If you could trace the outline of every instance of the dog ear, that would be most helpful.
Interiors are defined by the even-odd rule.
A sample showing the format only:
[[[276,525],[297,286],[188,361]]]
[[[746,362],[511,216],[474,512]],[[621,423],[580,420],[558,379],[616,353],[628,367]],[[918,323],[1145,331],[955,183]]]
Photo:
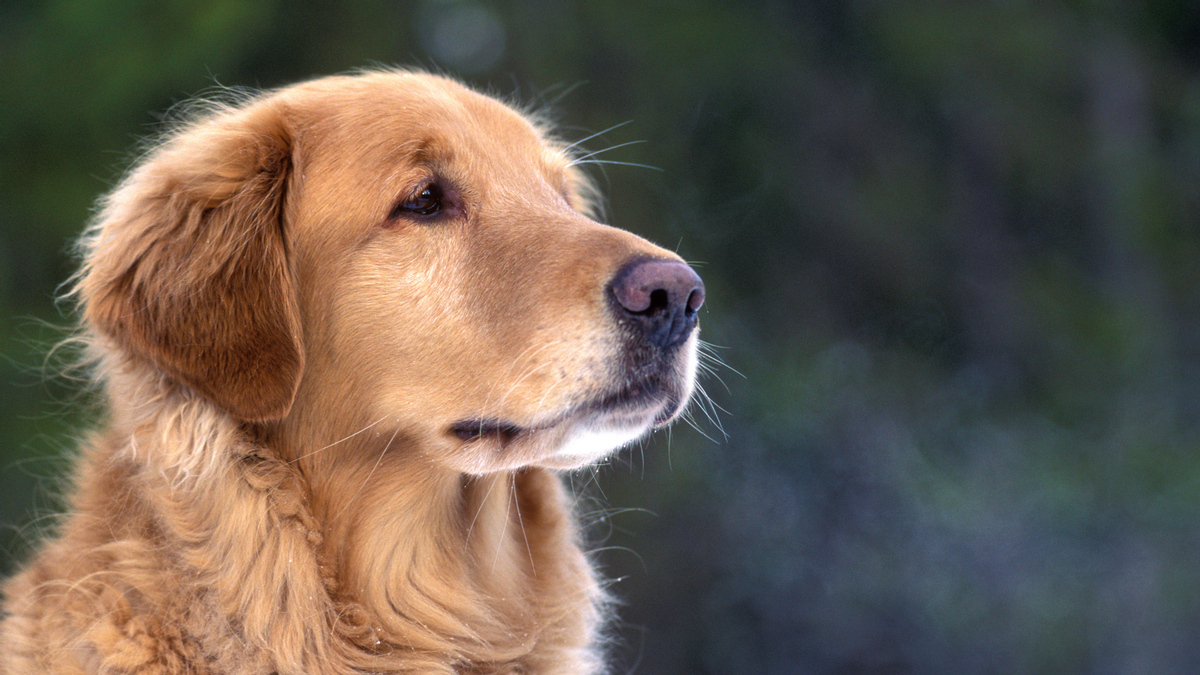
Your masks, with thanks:
[[[289,267],[284,226],[284,205],[292,162],[292,140],[278,107],[269,98],[241,109],[225,110],[181,130],[152,152],[107,199],[84,242],[85,258],[77,288],[86,323],[242,420],[259,421],[281,418],[290,410],[303,368],[304,356],[295,287]]]

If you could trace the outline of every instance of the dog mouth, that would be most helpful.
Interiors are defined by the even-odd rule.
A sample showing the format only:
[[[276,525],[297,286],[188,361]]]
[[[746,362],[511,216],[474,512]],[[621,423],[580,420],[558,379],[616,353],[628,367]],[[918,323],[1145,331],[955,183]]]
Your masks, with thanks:
[[[489,438],[497,440],[504,444],[511,442],[523,434],[528,434],[532,430],[510,422],[491,419],[477,419],[473,420],[465,420],[451,424],[451,432],[459,439],[465,442],[469,442]]]
[[[590,399],[548,420],[525,425],[506,419],[491,417],[467,418],[450,425],[450,432],[462,442],[473,442],[487,440],[498,441],[503,447],[522,438],[559,427],[569,422],[596,423],[612,426],[642,426],[646,429],[662,425],[673,419],[679,408],[679,397],[673,388],[659,380],[653,379],[634,383],[613,393]]]

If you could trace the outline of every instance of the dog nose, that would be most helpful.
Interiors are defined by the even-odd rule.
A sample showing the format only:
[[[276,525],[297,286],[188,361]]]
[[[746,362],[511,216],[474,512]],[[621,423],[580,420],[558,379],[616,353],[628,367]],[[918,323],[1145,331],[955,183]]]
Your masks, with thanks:
[[[704,285],[699,276],[685,263],[667,260],[641,260],[626,266],[614,278],[610,288],[618,307],[618,314],[639,329],[650,343],[664,349],[675,345],[687,339],[698,323],[696,312],[702,306],[705,295]]]

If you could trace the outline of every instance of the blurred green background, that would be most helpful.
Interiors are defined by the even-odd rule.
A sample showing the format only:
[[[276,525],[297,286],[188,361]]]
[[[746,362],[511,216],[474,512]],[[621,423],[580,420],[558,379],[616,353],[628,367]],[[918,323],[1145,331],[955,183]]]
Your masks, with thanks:
[[[629,122],[585,143],[592,150],[616,147],[601,158],[661,168],[609,165],[599,173],[611,221],[678,251],[699,268],[709,288],[702,333],[725,363],[703,381],[716,423],[696,407],[694,428],[681,423],[577,482],[595,497],[585,508],[606,571],[624,602],[612,649],[616,673],[1113,673],[1190,673],[1200,661],[1200,7],[1188,0],[1036,2],[747,1],[457,0],[374,2],[8,0],[0,5],[0,511],[0,568],[9,571],[44,527],[53,503],[46,495],[89,415],[48,350],[71,317],[53,298],[74,265],[68,251],[95,198],[117,181],[136,144],[172,105],[218,85],[268,87],[374,63],[442,68],[490,91],[554,109],[572,141]]]

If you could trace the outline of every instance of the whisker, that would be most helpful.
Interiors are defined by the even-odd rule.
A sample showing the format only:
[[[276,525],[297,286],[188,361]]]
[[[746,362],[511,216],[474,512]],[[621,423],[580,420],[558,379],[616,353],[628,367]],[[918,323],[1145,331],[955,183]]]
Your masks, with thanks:
[[[363,428],[339,440],[313,451],[300,456],[288,462],[290,464],[311,456],[344,442],[372,428],[382,422],[388,416],[384,416]],[[394,433],[393,440],[395,435]]]
[[[620,148],[636,144],[646,143],[646,140],[635,140],[611,146],[598,150],[592,151],[574,158],[572,160],[571,164],[575,164],[599,154]]]
[[[355,492],[343,507],[329,522],[336,520],[347,510],[368,483],[382,461],[383,458],[398,434],[400,429],[397,429],[389,439],[387,443],[381,451],[373,467]]]
[[[512,475],[505,478],[510,487],[510,494],[508,499],[506,499],[506,508],[503,522],[508,524],[513,504],[516,500],[515,491],[515,479]],[[496,547],[491,571],[494,573],[504,542],[504,536],[498,540]],[[518,519],[519,517],[519,507],[518,509]]]
[[[707,440],[714,443],[718,443],[718,441],[700,428],[695,419],[688,413],[680,417],[685,423]],[[728,435],[722,431],[722,433],[726,439],[728,439]]]
[[[542,395],[535,407],[536,410],[541,410],[547,398],[558,389],[565,384],[565,380],[557,380],[543,391]]]
[[[553,365],[553,360],[546,360],[525,370],[520,376],[514,379],[511,385],[501,398],[499,403],[503,403],[512,392],[526,379],[538,371],[546,367]],[[532,357],[543,350],[561,343],[561,339],[540,344],[536,349],[529,348],[515,359],[510,367],[510,373],[522,357],[527,353]]]
[[[478,519],[486,505],[487,501],[491,494],[495,486],[495,479],[489,482],[488,488],[480,502],[479,508],[476,511],[468,528],[466,535],[466,541],[469,543],[474,527]]]
[[[719,442],[712,436],[703,430],[693,409],[697,407],[711,425],[716,429],[725,440],[729,440],[729,435],[724,429],[719,417],[718,411],[725,412],[715,404],[699,385],[697,385],[697,394],[694,406],[689,406],[681,416],[681,419],[707,440],[715,443]]]
[[[672,446],[673,446],[672,442],[673,438],[672,434],[673,430],[673,426],[667,426],[667,447],[668,469],[669,472],[673,472]],[[683,418],[686,420],[689,414],[686,409],[683,414]]]
[[[572,143],[563,148],[563,152],[567,152],[583,143],[621,127],[629,124],[633,122],[633,120],[629,120],[617,124]]]
[[[609,164],[636,167],[649,169],[662,172],[665,170],[661,168],[644,164],[611,160],[604,160],[589,159],[585,160],[571,162],[571,166],[574,166],[584,164]]]
[[[645,479],[645,469],[646,465],[645,452],[647,446],[649,442],[649,436],[644,436],[638,443],[638,450],[641,461],[640,465],[641,469],[640,479],[644,481]]]
[[[716,350],[725,348],[718,345],[701,340],[698,341],[699,353],[708,363],[722,366],[740,377],[744,379],[748,379],[745,375],[728,364],[720,357]]]
[[[719,419],[718,411],[728,413],[728,412],[718,406],[702,387],[697,384],[696,388],[698,395],[696,399],[697,406],[709,421],[722,435],[727,441],[729,437]],[[690,406],[688,412],[690,415]]]
[[[516,494],[515,478],[511,478],[510,481],[512,493],[512,501],[514,505],[518,521],[529,559],[531,573],[536,577],[536,570],[534,558],[522,517],[519,501]]]
[[[620,508],[601,507],[589,512],[580,512],[581,518],[586,519],[595,515],[600,514],[596,520],[603,522],[609,520],[614,516],[618,516],[632,513],[639,514],[645,514],[658,519],[661,515],[650,509],[642,507],[618,507]],[[622,529],[623,532],[627,531]]]
[[[490,411],[494,405],[498,408],[504,404],[508,397],[524,380],[543,368],[553,364],[553,360],[547,360],[532,366],[525,370],[523,374],[516,378],[498,378],[493,383],[484,399],[484,402],[480,408],[481,419],[491,414]],[[527,357],[531,357],[544,350],[561,343],[561,339],[538,344],[531,345],[525,349],[512,360],[509,367],[509,374],[513,373],[518,364]],[[496,391],[503,383],[511,379],[511,384],[506,392],[493,404],[492,399]]]
[[[589,467],[591,478],[590,482],[595,484],[596,488],[600,493],[602,499],[607,503],[609,500],[600,483],[596,464]]]
[[[610,551],[618,551],[632,554],[643,567],[643,571],[648,574],[649,572],[648,568],[643,557],[634,550],[630,548],[622,546],[606,546],[593,549],[593,553],[599,554],[600,553]]]
[[[584,81],[580,81],[571,85],[563,87],[563,90],[553,98],[546,101],[544,106],[552,108],[558,105],[561,101],[584,83]]]

